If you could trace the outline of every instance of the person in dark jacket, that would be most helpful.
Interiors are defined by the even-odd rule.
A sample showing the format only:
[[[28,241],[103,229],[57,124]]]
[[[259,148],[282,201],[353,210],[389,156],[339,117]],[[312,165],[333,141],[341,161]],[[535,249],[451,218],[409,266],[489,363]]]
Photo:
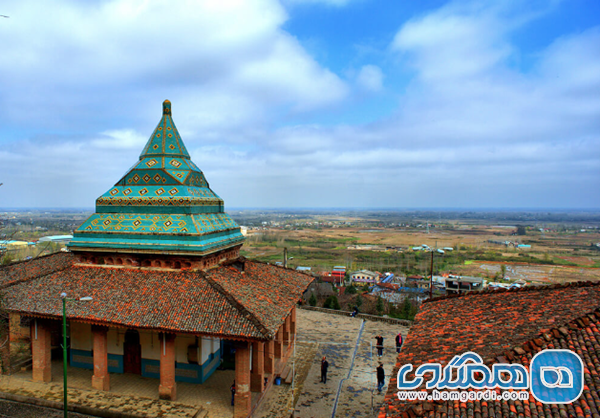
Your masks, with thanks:
[[[380,335],[378,335],[375,337],[376,341],[376,346],[378,354],[377,354],[380,358],[383,354],[383,342],[384,338]]]
[[[234,379],[233,383],[230,388],[232,396],[231,401],[231,405],[234,406],[234,402],[236,390],[235,380]]]
[[[398,334],[395,339],[397,353],[400,353],[403,342],[403,339],[401,333],[398,333]]]
[[[379,363],[379,367],[376,368],[377,374],[378,392],[381,393],[385,380],[385,375],[382,363]]]
[[[322,383],[326,383],[327,381],[327,372],[329,363],[327,361],[325,356],[323,356],[321,364],[321,381]]]

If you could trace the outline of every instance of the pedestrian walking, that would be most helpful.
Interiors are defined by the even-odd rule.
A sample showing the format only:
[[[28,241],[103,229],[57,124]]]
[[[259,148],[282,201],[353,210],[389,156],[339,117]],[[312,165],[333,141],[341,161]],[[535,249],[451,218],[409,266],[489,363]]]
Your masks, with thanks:
[[[403,345],[403,338],[400,332],[398,334],[395,339],[397,353],[400,353],[402,345]]]
[[[234,379],[233,383],[230,388],[232,397],[231,398],[231,405],[234,406],[234,402],[236,390],[235,380]]]
[[[381,393],[383,387],[385,382],[385,375],[382,362],[381,364],[380,362],[379,365],[376,370],[377,374],[378,392]]]
[[[323,356],[321,364],[321,381],[322,383],[326,383],[327,381],[327,372],[329,364],[325,356]]]
[[[378,335],[375,337],[376,341],[376,346],[378,354],[377,354],[380,358],[383,354],[383,342],[384,338],[380,335]]]

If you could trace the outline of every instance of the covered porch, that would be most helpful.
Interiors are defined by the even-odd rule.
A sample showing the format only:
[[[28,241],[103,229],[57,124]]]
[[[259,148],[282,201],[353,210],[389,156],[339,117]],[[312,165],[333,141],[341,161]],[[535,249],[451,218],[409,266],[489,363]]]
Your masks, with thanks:
[[[293,350],[293,342],[296,331],[296,308],[293,308],[279,328],[273,341],[259,341],[236,339],[223,344],[223,340],[201,336],[158,332],[154,330],[109,327],[70,320],[69,332],[69,361],[68,374],[69,386],[80,388],[175,401],[202,406],[213,399],[219,399],[219,405],[225,400],[235,418],[248,416],[274,381],[282,372]],[[29,374],[31,381],[41,383],[60,382],[62,378],[62,360],[56,355],[57,339],[60,333],[60,320],[44,318],[33,318],[30,323],[30,335],[32,359],[32,370]],[[224,346],[228,348],[235,370],[216,370],[221,364]],[[231,405],[231,385],[235,382],[234,408]]]

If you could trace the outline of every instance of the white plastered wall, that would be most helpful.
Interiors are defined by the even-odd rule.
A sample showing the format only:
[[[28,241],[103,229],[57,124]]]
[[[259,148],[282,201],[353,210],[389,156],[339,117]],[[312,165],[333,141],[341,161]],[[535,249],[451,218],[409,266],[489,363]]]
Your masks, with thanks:
[[[124,335],[124,329],[109,328],[107,335],[107,349],[108,353],[113,354],[124,355],[123,349]]]
[[[188,347],[195,344],[195,337],[187,335],[177,335],[175,341],[175,346],[176,362],[181,363],[188,363]]]
[[[71,321],[69,324],[70,326],[70,345],[72,349],[91,351],[93,348],[93,338],[91,329],[91,325],[84,323]]]
[[[159,339],[159,333],[150,331],[145,331],[139,330],[140,341],[141,347],[141,354],[142,358],[147,359],[156,360],[160,360],[160,348],[162,343]]]

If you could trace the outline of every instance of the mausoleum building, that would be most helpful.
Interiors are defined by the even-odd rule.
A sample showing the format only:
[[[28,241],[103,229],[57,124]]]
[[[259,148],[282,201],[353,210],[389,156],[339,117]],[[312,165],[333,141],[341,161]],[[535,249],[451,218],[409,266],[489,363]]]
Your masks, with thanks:
[[[176,400],[178,382],[204,383],[222,362],[225,345],[235,350],[235,417],[247,417],[251,410],[251,392],[263,393],[285,366],[295,340],[296,326],[296,303],[313,278],[293,270],[246,259],[238,254],[244,239],[237,224],[225,213],[223,200],[211,190],[203,172],[193,163],[172,119],[170,101],[164,101],[162,117],[136,163],[116,184],[96,200],[96,211],[76,231],[69,245],[70,253],[61,253],[11,265],[0,270],[0,282],[4,295],[4,303],[12,318],[11,326],[27,323],[30,329],[33,381],[51,381],[51,348],[58,344],[62,314],[61,292],[74,301],[67,302],[70,346],[69,365],[94,370],[90,386],[98,390],[110,390],[110,373],[130,373],[159,379],[159,398]],[[92,297],[90,302],[77,301],[82,297]]]

